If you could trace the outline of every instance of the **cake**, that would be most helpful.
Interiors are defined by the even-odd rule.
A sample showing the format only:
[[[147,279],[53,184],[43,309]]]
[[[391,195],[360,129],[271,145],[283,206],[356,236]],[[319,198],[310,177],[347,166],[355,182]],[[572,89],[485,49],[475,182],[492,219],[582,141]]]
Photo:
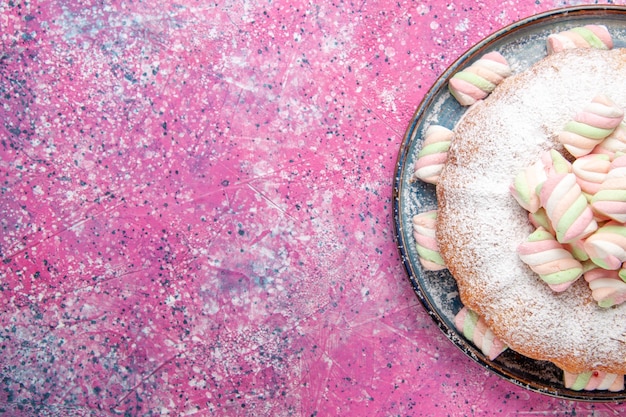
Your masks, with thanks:
[[[590,26],[549,37],[546,56],[526,70],[513,74],[507,71],[506,62],[492,55],[488,57],[499,65],[500,76],[487,93],[474,100],[457,91],[457,85],[450,85],[452,94],[469,107],[451,132],[439,128],[430,130],[445,139],[429,139],[429,143],[448,142],[438,148],[446,152],[445,162],[439,156],[433,169],[419,167],[436,186],[438,205],[437,211],[414,217],[415,238],[431,235],[439,247],[426,250],[427,244],[421,244],[420,260],[436,251],[457,282],[463,308],[475,313],[494,335],[498,343],[532,359],[550,361],[563,370],[565,386],[572,389],[594,389],[623,390],[626,361],[626,268],[604,268],[598,277],[600,261],[608,256],[605,252],[589,256],[585,243],[600,229],[620,222],[594,211],[590,219],[592,193],[582,190],[578,184],[568,184],[581,190],[571,201],[556,191],[573,178],[596,192],[598,175],[603,179],[610,164],[621,156],[620,138],[610,140],[617,142],[617,148],[586,150],[592,157],[577,154],[567,142],[568,128],[580,114],[599,106],[610,107],[619,115],[626,107],[626,49],[614,49],[604,27]],[[552,222],[553,217],[566,216],[562,208],[553,208],[567,200],[570,206],[580,206],[573,224]],[[549,250],[552,261],[545,269],[546,258],[535,254],[540,250]],[[580,40],[567,41],[568,35],[588,40],[588,47],[583,47]],[[611,200],[618,192],[613,192],[605,205],[610,210],[617,206]],[[515,192],[526,185],[531,193]],[[621,126],[609,129],[604,137],[609,136]],[[515,182],[524,172],[522,187]],[[626,169],[615,177],[626,177]],[[534,180],[540,183],[536,194]],[[594,247],[607,248],[605,242]]]

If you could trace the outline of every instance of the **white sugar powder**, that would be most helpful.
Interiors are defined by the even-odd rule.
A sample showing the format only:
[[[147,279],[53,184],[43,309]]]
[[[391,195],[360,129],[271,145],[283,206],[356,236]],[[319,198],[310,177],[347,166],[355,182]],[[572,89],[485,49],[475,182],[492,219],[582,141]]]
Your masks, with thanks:
[[[522,73],[508,78],[484,101],[469,109],[455,129],[456,136],[450,151],[449,161],[440,180],[438,191],[440,225],[438,231],[443,254],[458,282],[462,301],[486,318],[496,333],[514,349],[531,357],[553,360],[558,364],[571,367],[572,371],[610,367],[626,374],[626,344],[622,341],[626,326],[626,304],[605,310],[597,306],[586,283],[582,278],[564,293],[556,294],[520,261],[516,249],[532,230],[526,213],[511,196],[509,187],[518,172],[536,161],[545,150],[556,147],[555,136],[569,120],[597,95],[606,94],[622,107],[626,107],[626,51],[576,50],[548,57]]]

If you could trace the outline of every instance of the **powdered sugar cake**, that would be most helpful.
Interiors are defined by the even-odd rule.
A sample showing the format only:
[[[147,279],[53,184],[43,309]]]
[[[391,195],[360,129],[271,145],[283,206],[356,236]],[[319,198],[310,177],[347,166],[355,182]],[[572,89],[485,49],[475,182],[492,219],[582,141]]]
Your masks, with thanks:
[[[555,137],[567,121],[597,95],[607,94],[622,108],[626,108],[626,51],[619,49],[608,51],[585,49],[550,54],[527,70],[508,78],[486,99],[469,108],[457,125],[446,165],[437,184],[438,212],[437,234],[441,253],[459,288],[461,302],[484,318],[494,333],[514,350],[533,359],[549,360],[565,371],[577,373],[595,370],[626,375],[626,304],[607,309],[598,306],[584,280],[579,280],[565,292],[555,293],[521,261],[516,249],[534,229],[528,220],[528,216],[511,195],[509,186],[517,173],[537,160],[544,151],[553,148],[561,149]]]

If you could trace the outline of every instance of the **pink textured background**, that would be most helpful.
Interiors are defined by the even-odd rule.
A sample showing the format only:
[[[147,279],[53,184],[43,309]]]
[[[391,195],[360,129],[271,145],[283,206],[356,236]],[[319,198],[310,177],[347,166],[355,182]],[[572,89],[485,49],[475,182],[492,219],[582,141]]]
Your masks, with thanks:
[[[0,413],[17,416],[214,415],[297,416],[358,415],[412,416],[427,415],[617,415],[626,412],[626,405],[566,402],[526,391],[489,373],[464,356],[438,330],[413,294],[394,243],[391,204],[393,173],[400,142],[415,109],[438,75],[472,44],[513,21],[567,4],[560,1],[429,1],[216,1],[29,1],[0,1]]]

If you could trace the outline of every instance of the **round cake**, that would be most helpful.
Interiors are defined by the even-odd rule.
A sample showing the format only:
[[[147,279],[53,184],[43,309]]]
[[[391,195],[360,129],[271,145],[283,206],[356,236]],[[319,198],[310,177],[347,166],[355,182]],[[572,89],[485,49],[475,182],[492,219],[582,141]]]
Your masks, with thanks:
[[[536,228],[529,222],[528,212],[513,198],[510,188],[517,174],[533,164],[549,149],[559,150],[567,158],[572,159],[556,137],[573,116],[599,95],[609,96],[620,109],[626,109],[626,50],[571,49],[550,54],[527,70],[504,79],[488,97],[473,104],[455,127],[446,162],[437,183],[438,210],[436,232],[441,257],[457,282],[462,303],[482,317],[496,336],[512,349],[533,359],[550,361],[568,373],[595,371],[626,375],[626,302],[606,309],[597,304],[585,279],[578,279],[565,291],[555,292],[519,257],[518,248]]]

